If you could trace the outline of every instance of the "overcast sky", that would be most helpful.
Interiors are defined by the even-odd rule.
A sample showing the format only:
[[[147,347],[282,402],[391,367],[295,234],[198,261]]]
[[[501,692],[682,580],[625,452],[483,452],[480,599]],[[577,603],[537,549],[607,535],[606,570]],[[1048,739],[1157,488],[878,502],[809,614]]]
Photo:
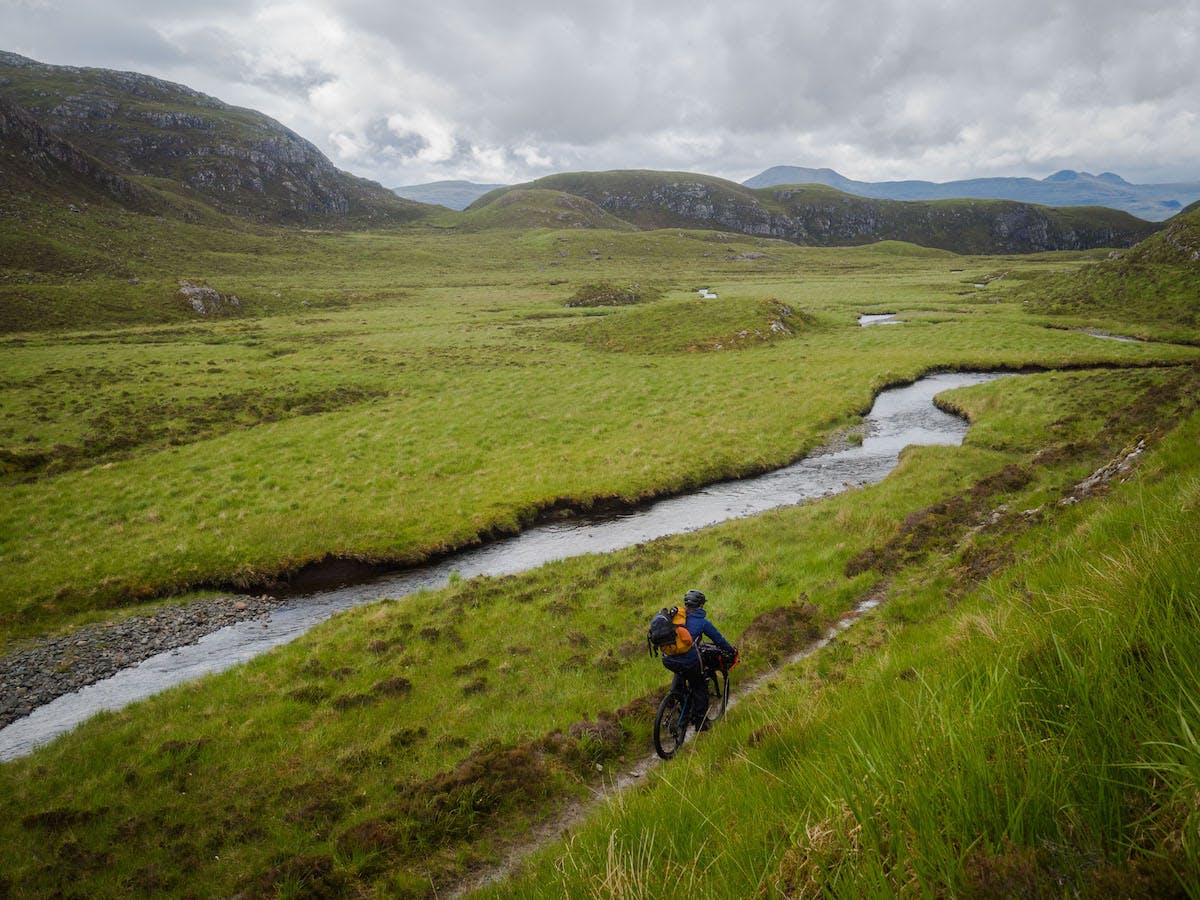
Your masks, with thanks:
[[[1043,177],[1061,168],[1117,172],[1133,182],[1200,180],[1200,0],[728,0],[719,4],[695,0],[276,0],[211,0],[181,5],[160,0],[0,0],[0,47],[47,63],[133,70],[185,84],[230,103],[263,111],[315,143],[341,168],[390,186],[454,178],[510,184],[558,171],[642,168],[703,172],[741,181],[772,165],[828,166],[861,180],[1019,175]]]

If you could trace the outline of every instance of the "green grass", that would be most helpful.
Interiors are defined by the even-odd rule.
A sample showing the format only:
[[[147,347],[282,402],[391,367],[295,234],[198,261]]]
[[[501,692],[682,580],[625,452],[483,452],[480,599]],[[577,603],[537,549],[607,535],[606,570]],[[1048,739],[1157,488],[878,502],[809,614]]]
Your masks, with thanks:
[[[642,654],[647,614],[689,584],[708,590],[718,624],[746,653],[737,678],[747,679],[780,655],[778,633],[753,628],[756,618],[796,604],[812,604],[817,621],[832,621],[879,575],[844,576],[847,564],[869,547],[888,543],[905,517],[960,493],[977,498],[961,522],[944,522],[941,537],[960,539],[975,517],[1071,482],[1195,390],[1194,375],[1154,370],[1042,375],[954,392],[954,402],[980,420],[966,447],[909,451],[896,475],[875,487],[607,555],[562,561],[522,576],[457,582],[447,589],[345,613],[296,642],[230,672],[191,684],[95,720],[30,757],[4,766],[0,802],[14,813],[5,817],[6,870],[16,891],[53,892],[82,877],[99,896],[142,890],[228,894],[244,888],[272,893],[291,877],[312,879],[338,891],[427,892],[430,884],[446,884],[572,797],[584,795],[598,765],[613,765],[619,756],[645,752],[651,699],[665,682],[661,668]],[[744,890],[771,860],[740,853],[755,841],[753,801],[765,799],[761,785],[741,794],[744,807],[720,818],[731,848],[717,862],[733,861],[719,882]],[[1035,468],[1024,487],[970,493],[971,484],[1006,465],[1026,465],[1045,444],[1034,427],[1012,436],[1004,425],[1030,421],[1057,425],[1055,446],[1075,448],[1055,465]],[[670,841],[645,852],[670,858],[704,833],[702,815],[685,811],[686,839],[636,816],[661,816],[662,798],[632,797],[609,815],[630,814],[629,828]],[[895,628],[941,615],[940,564],[901,570],[892,581],[912,583],[913,598],[896,603]],[[719,748],[765,724],[758,703],[779,728],[796,716],[790,685],[738,709],[713,737]],[[819,659],[829,683],[858,683],[846,665],[884,665],[891,648],[859,663],[842,648]],[[770,760],[758,752],[744,765],[745,746],[710,771],[713,782],[739,773],[757,780]],[[787,759],[812,744],[766,740]],[[693,773],[699,759],[686,754],[667,778]],[[587,862],[580,883],[566,882],[568,895],[592,883],[596,870]],[[560,890],[543,871],[532,881],[534,893]],[[850,758],[849,751],[824,744],[818,759]],[[1106,413],[1119,414],[1097,428],[1097,400]],[[806,722],[821,709],[805,702],[799,715]],[[711,810],[706,793],[696,798],[699,810]]]
[[[506,192],[492,203],[452,216],[444,216],[441,220],[463,228],[506,228],[510,229],[549,228],[557,229],[576,228],[600,228],[614,230],[632,230],[633,226],[608,213],[588,200],[558,191],[539,189],[514,189]]]
[[[1200,273],[1196,264],[1200,257],[1200,210],[1188,209],[1171,220],[1162,231],[1126,253],[1118,254],[1069,274],[1043,272],[1026,275],[1020,294],[1026,310],[1050,316],[1068,327],[1091,325],[1156,340],[1195,342],[1195,329],[1200,322],[1196,299],[1200,294]]]
[[[811,324],[812,317],[798,317],[793,309],[773,298],[724,297],[717,300],[689,299],[658,303],[645,308],[617,313],[564,327],[559,333],[568,339],[578,340],[589,348],[646,355],[743,349],[793,337],[797,331]]]
[[[335,234],[218,230],[88,210],[46,213],[27,232],[64,243],[60,255],[28,254],[2,267],[0,634],[7,645],[215,583],[255,584],[326,556],[412,562],[527,523],[545,509],[651,497],[786,463],[858,420],[880,388],[943,368],[1076,368],[987,384],[943,398],[976,422],[964,447],[908,450],[896,474],[875,487],[623,551],[557,563],[519,577],[456,582],[445,590],[354,611],[251,663],[98,718],[29,757],[0,767],[3,893],[252,893],[421,893],[449,884],[592,786],[597,770],[646,751],[649,705],[666,679],[641,653],[646,616],[690,585],[709,591],[719,626],[747,649],[741,680],[795,649],[764,624],[787,609],[815,627],[838,618],[864,591],[891,583],[888,609],[733,713],[713,738],[603,816],[617,832],[611,855],[600,830],[557,852],[516,892],[633,893],[654,866],[705,879],[685,861],[704,819],[689,818],[685,837],[653,819],[663,796],[699,766],[746,801],[721,813],[731,849],[711,870],[738,895],[769,878],[891,890],[938,882],[966,886],[975,871],[1017,867],[1046,834],[1069,844],[1070,824],[995,826],[996,806],[967,770],[953,826],[967,832],[973,814],[988,824],[968,841],[950,831],[909,854],[905,815],[924,836],[938,795],[920,781],[893,803],[853,760],[868,759],[884,774],[937,738],[926,779],[979,756],[1016,693],[940,694],[927,684],[984,685],[994,656],[970,623],[1009,608],[1019,634],[1038,634],[1013,572],[1031,584],[1042,569],[1069,594],[1090,570],[1055,569],[1068,556],[1107,572],[1103,550],[1131,546],[1129,521],[1090,517],[1097,506],[1057,507],[1062,491],[1145,432],[1155,441],[1182,419],[1195,389],[1195,347],[1115,343],[1052,327],[1021,305],[1017,278],[1079,268],[1088,254],[974,259],[891,245],[822,251],[699,231],[461,231],[446,227]],[[1145,559],[1160,560],[1170,537],[1190,534],[1188,430],[1167,438],[1146,468],[1144,509],[1172,509],[1167,483],[1185,500]],[[244,299],[240,317],[205,321],[173,299],[179,278],[201,280]],[[652,285],[663,294],[601,313],[565,306],[582,287],[599,283]],[[1045,805],[1075,802],[1088,829],[1112,813],[1086,807],[1090,781],[1045,764]],[[1154,778],[1184,778],[1186,735],[1163,726],[1160,755],[1130,758],[1156,767]],[[1073,845],[1121,866],[1119,823]],[[774,778],[795,784],[782,817],[762,815]],[[897,311],[901,326],[859,328],[858,313]],[[978,706],[987,716],[954,731],[949,711]],[[1012,791],[1021,754],[1004,743],[1005,784]],[[879,703],[881,683],[896,684],[901,707]],[[1047,614],[1067,595],[1042,585]],[[1174,816],[1177,801],[1144,788]],[[95,272],[61,261],[96,257]],[[1177,565],[1167,580],[1193,590]]]
[[[372,303],[313,314],[220,322],[200,328],[32,336],[6,349],[10,377],[3,437],[9,474],[0,526],[4,564],[0,571],[0,621],[10,637],[54,627],[76,615],[217,582],[252,585],[330,554],[368,560],[414,561],[519,525],[553,505],[589,506],[596,498],[640,499],[790,462],[869,407],[872,392],[935,368],[1053,366],[1190,358],[1196,351],[1109,342],[978,314],[871,329],[858,328],[851,314],[833,314],[822,285],[772,283],[773,296],[793,309],[791,336],[771,333],[762,301],[752,297],[703,301],[666,299],[574,325],[566,342],[561,323],[526,316],[563,312],[557,290],[429,289],[389,305]]]
[[[1193,412],[1163,443],[1134,479],[1105,498],[1046,515],[1013,544],[1013,564],[964,592],[946,592],[956,579],[953,557],[905,574],[893,584],[888,604],[846,637],[839,650],[789,670],[685,758],[596,816],[568,842],[542,854],[521,878],[487,894],[510,896],[647,896],[663,879],[732,898],[764,888],[784,896],[969,895],[1183,896],[1194,891],[1199,862],[1195,842],[1199,708],[1194,699],[1198,653],[1195,557],[1200,473],[1195,449],[1200,420]]]
[[[116,259],[146,250],[139,283],[42,271],[20,288],[13,269],[6,309],[17,318],[16,294],[42,291],[54,315],[89,323],[121,307],[102,328],[14,333],[5,340],[0,448],[6,502],[0,515],[0,637],[37,634],[145,600],[217,583],[256,586],[325,556],[408,563],[519,526],[547,508],[615,498],[631,502],[791,461],[868,408],[873,391],[936,368],[1142,364],[1193,358],[1192,349],[1120,344],[1041,327],[1007,299],[1012,280],[993,275],[1078,265],[1078,256],[979,260],[880,247],[822,252],[701,232],[495,232],[473,235],[434,229],[363,233],[225,233],[130,218],[93,246]],[[564,305],[596,279],[671,287],[659,298],[600,317]],[[243,298],[239,317],[206,321],[173,295],[183,275]],[[863,329],[856,325],[857,311],[900,310],[905,325]],[[719,300],[694,299],[703,285],[720,292]],[[104,213],[68,214],[99,226]],[[765,255],[740,261],[755,246]]]

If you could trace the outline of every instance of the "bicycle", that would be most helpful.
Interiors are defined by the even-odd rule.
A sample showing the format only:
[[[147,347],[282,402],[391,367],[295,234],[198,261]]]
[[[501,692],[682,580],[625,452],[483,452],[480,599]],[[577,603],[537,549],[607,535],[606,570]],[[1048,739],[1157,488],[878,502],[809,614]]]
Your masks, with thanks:
[[[653,732],[655,750],[658,756],[665,760],[671,759],[685,740],[688,727],[691,722],[691,695],[682,677],[675,676],[671,688],[661,701],[655,718]],[[713,644],[703,643],[698,646],[708,691],[709,703],[705,724],[710,725],[722,718],[728,705],[729,689],[729,672],[739,661],[738,654],[728,656]]]

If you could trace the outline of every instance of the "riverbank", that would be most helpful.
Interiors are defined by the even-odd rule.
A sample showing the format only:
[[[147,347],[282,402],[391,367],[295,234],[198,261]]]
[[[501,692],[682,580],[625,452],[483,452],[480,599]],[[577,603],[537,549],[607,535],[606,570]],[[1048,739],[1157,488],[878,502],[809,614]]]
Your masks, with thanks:
[[[801,784],[782,807],[772,806],[760,768],[785,781],[791,761],[845,761],[856,758],[848,745],[809,747],[810,734],[842,734],[841,719],[824,728],[824,715],[905,690],[914,703],[943,681],[934,667],[962,656],[955,642],[978,633],[973,623],[993,588],[1010,584],[1004,566],[1045,552],[1057,530],[1125,543],[1126,530],[1079,531],[1105,496],[1060,506],[1058,500],[1161,423],[1176,422],[1196,387],[1188,372],[1105,370],[1003,379],[962,392],[953,403],[975,423],[963,447],[913,448],[892,475],[876,486],[602,554],[592,552],[509,577],[458,580],[413,602],[382,603],[343,613],[290,644],[231,671],[105,714],[31,754],[0,765],[4,870],[12,892],[44,896],[84,882],[95,896],[181,893],[272,895],[297,888],[332,894],[442,895],[483,864],[504,859],[508,839],[527,835],[573,801],[587,799],[599,766],[610,774],[641,755],[667,674],[643,649],[646,616],[692,583],[708,589],[714,622],[744,652],[737,683],[746,684],[787,656],[768,641],[803,631],[803,623],[835,621],[874,585],[891,578],[888,604],[792,676],[782,674],[694,748],[696,762],[715,780],[746,774],[728,793],[755,801],[734,809],[700,805],[738,843],[715,863],[720,881],[751,894],[760,874],[785,869],[784,852],[765,829],[797,821],[824,822],[823,783]],[[652,794],[657,816],[693,765],[686,758],[658,769],[616,806],[639,806]],[[1141,479],[1156,486],[1194,444],[1176,441],[1165,455],[1148,436]],[[930,739],[930,723],[955,723],[968,706],[956,698],[894,733]],[[1005,673],[1057,662],[1052,645],[1022,639]],[[556,897],[586,893],[581,882],[606,866],[588,851],[587,871],[561,891],[558,875],[537,874]],[[650,815],[618,828],[617,872],[626,872],[626,835],[650,835]],[[941,610],[954,614],[943,645],[919,655]],[[1039,598],[1048,588],[1034,569],[1018,583]],[[913,655],[891,659],[902,631],[912,632]],[[876,560],[878,571],[849,574],[851,560]],[[1175,480],[1155,489],[1188,500]],[[856,646],[868,655],[861,669],[849,671]],[[966,659],[986,664],[986,647],[972,647]],[[673,864],[656,843],[656,870]],[[274,628],[291,607],[283,603],[270,617]],[[1142,649],[1126,658],[1134,666],[1151,659]],[[250,622],[226,631],[270,631]],[[1014,587],[1015,613],[1029,599]],[[950,684],[978,684],[949,671]],[[738,859],[753,859],[750,873],[736,869]],[[1009,634],[1002,618],[987,633]],[[971,822],[991,807],[966,809]],[[940,772],[957,770],[939,754]],[[904,759],[922,758],[909,742]],[[1090,546],[1082,562],[1102,557]]]
[[[207,634],[239,622],[267,618],[274,603],[274,598],[264,595],[256,597],[222,597],[163,607],[150,615],[135,615],[82,627],[63,634],[31,641],[19,649],[0,657],[0,727],[6,726],[59,697],[100,681],[155,655],[194,643]]]
[[[211,609],[202,605],[164,609],[162,619],[140,617],[73,632],[67,637],[37,646],[3,678],[13,689],[5,726],[51,700],[102,680],[153,656],[173,650],[166,665],[124,675],[118,702],[109,691],[71,698],[71,711],[60,709],[50,721],[21,723],[19,736],[0,730],[0,759],[27,751],[103,709],[113,709],[205,673],[217,671],[292,639],[337,612],[366,603],[445,586],[453,577],[498,576],[523,571],[569,556],[615,550],[658,538],[819,498],[881,480],[897,464],[902,447],[917,444],[958,444],[967,430],[967,419],[938,409],[932,399],[942,391],[993,380],[998,374],[969,372],[933,374],[911,384],[881,392],[863,422],[854,428],[855,442],[840,431],[814,453],[784,468],[746,479],[720,482],[691,493],[669,497],[610,518],[566,520],[541,526],[452,555],[432,564],[366,577],[371,571],[326,570],[309,584],[324,583],[324,590],[289,594],[269,620],[246,599],[230,599]],[[179,649],[237,620],[236,615],[265,617],[261,627],[206,645]],[[334,587],[333,575],[345,579]]]

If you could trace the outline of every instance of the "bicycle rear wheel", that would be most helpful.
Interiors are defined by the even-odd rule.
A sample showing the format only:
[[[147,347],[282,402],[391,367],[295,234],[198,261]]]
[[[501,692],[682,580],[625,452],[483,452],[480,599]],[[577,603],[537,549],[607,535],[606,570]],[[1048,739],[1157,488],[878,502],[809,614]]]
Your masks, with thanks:
[[[709,703],[706,718],[709,723],[715,723],[723,717],[727,707],[729,686],[727,672],[717,669],[713,669],[706,672],[706,683],[708,691]]]
[[[678,693],[672,690],[661,701],[655,719],[653,733],[655,749],[658,756],[665,760],[671,759],[683,743],[687,723],[680,723],[684,698]]]

